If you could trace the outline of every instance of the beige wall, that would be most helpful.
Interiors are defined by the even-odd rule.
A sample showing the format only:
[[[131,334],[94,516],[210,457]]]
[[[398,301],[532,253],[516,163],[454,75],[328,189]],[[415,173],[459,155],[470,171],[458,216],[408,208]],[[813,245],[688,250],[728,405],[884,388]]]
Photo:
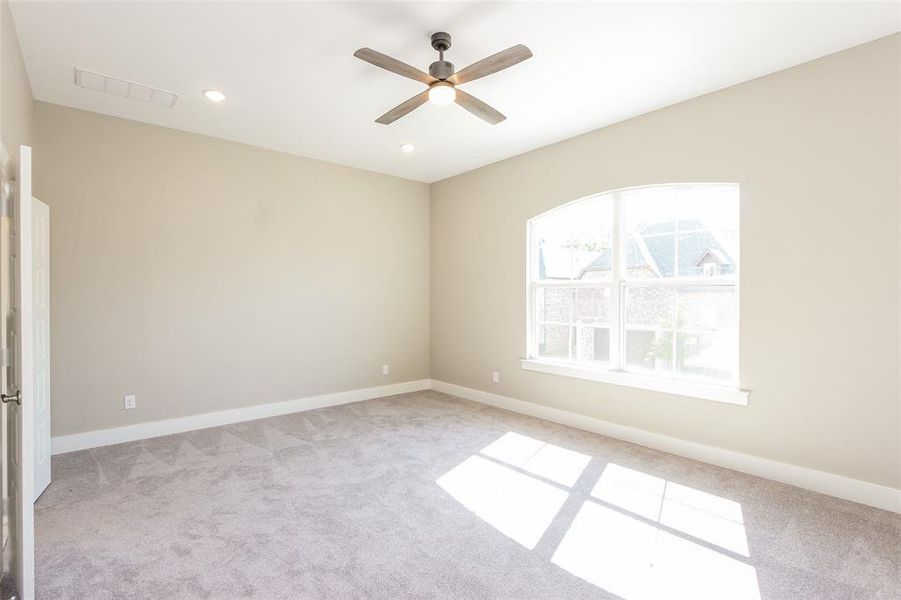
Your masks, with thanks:
[[[18,148],[20,144],[31,145],[33,125],[33,97],[24,66],[13,20],[6,0],[0,0],[0,105],[0,139],[7,150],[13,164],[17,164]]]
[[[35,195],[51,207],[53,436],[429,377],[429,206],[427,185],[233,143],[38,102],[36,108]],[[123,412],[122,395],[136,393],[138,409]],[[391,364],[391,376],[380,374],[383,362]]]
[[[431,378],[588,415],[613,422],[889,486],[901,488],[901,449],[899,445],[899,88],[899,35],[894,36],[640,117],[434,184],[431,188]],[[585,195],[629,186],[686,181],[740,182],[742,193],[742,254],[740,370],[742,387],[752,390],[750,407],[742,407],[520,370],[519,361],[525,354],[525,221],[540,212]],[[491,384],[491,370],[500,370],[501,384]]]

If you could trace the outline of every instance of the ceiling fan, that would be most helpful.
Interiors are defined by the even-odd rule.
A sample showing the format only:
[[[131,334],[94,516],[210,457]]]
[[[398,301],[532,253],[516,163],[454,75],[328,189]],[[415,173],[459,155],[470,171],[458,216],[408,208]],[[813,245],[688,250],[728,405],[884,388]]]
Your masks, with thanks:
[[[431,37],[431,47],[439,53],[439,60],[430,65],[428,74],[410,65],[369,48],[361,48],[355,52],[354,56],[381,68],[428,85],[428,89],[393,108],[375,120],[381,124],[390,124],[428,101],[440,105],[446,105],[455,102],[471,113],[491,124],[496,124],[506,119],[504,115],[487,104],[455,86],[472,81],[500,71],[532,57],[532,53],[526,46],[519,44],[476,62],[456,73],[453,64],[444,60],[444,54],[451,46],[451,35],[445,32],[436,32]]]

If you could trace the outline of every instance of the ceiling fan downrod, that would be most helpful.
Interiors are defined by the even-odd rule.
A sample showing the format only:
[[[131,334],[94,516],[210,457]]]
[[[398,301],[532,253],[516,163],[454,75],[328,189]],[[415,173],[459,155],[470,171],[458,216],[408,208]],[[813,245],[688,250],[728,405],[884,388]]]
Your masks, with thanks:
[[[452,39],[450,34],[446,32],[436,32],[431,35],[431,45],[433,49],[439,52],[439,60],[432,63],[429,67],[429,74],[436,79],[443,81],[454,75],[454,65],[450,62],[444,60],[444,53],[452,46]]]

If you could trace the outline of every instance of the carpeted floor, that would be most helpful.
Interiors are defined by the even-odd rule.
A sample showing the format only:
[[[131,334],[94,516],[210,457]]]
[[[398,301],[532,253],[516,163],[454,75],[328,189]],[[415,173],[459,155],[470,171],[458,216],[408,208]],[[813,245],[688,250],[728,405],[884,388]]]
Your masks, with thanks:
[[[428,391],[62,455],[53,457],[53,483],[36,504],[37,590],[39,599],[260,599],[423,598],[484,599],[675,598],[695,600],[901,598],[901,516]]]

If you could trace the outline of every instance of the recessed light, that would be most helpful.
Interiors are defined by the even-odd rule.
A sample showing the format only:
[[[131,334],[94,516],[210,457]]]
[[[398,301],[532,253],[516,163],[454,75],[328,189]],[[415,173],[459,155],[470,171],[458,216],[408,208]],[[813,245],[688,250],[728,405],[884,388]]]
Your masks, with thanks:
[[[223,102],[226,98],[225,94],[220,91],[216,90],[204,90],[203,95],[209,100],[215,103]]]
[[[407,143],[400,145],[401,152],[408,153],[414,152],[415,148],[412,144]]]

